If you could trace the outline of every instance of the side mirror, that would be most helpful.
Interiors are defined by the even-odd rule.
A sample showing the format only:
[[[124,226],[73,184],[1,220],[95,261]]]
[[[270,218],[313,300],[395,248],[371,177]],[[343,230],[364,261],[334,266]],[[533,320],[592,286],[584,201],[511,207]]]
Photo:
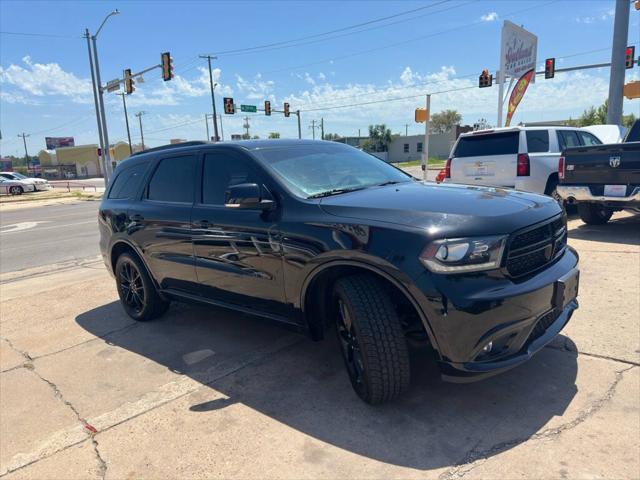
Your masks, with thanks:
[[[225,207],[241,209],[270,210],[275,207],[275,202],[269,198],[263,198],[263,190],[257,183],[244,183],[231,186],[225,193]]]

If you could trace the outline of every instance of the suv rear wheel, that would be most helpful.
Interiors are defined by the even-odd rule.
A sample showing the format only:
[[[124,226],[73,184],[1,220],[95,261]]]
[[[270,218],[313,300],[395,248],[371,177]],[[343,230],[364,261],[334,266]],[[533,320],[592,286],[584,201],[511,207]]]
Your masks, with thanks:
[[[587,203],[579,203],[577,207],[579,215],[584,223],[592,225],[602,225],[607,223],[613,214],[613,210],[601,206],[597,204]]]
[[[410,378],[409,354],[400,321],[389,295],[378,280],[368,274],[360,274],[339,279],[336,283],[334,294],[337,320],[337,331],[342,353],[352,386],[358,395],[368,404],[379,404],[397,397],[409,386]]]
[[[158,294],[155,287],[144,266],[138,258],[128,253],[123,253],[118,258],[115,269],[115,273],[118,293],[123,307],[128,315],[135,320],[140,321],[146,321],[151,320],[163,314],[169,306],[169,302],[161,298]]]

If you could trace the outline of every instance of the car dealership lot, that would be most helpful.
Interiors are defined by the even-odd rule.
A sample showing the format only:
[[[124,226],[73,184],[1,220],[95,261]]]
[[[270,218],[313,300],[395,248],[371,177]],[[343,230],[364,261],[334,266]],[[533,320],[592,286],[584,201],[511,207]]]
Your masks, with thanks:
[[[580,308],[557,340],[522,367],[480,383],[461,385],[441,383],[418,352],[413,356],[413,388],[398,401],[375,409],[361,402],[352,391],[335,342],[314,343],[297,334],[249,316],[198,306],[174,304],[161,320],[137,325],[122,312],[113,283],[98,257],[4,274],[1,278],[0,335],[0,474],[10,478],[125,478],[195,477],[328,478],[344,477],[407,478],[583,477],[636,478],[640,469],[640,256],[640,217],[620,213],[607,226],[586,226],[578,219],[570,220],[570,243],[581,254]]]

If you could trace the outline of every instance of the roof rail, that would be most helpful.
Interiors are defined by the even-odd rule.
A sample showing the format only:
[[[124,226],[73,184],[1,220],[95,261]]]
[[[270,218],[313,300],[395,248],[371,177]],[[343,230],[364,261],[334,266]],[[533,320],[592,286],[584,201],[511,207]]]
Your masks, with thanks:
[[[130,157],[142,154],[161,151],[165,150],[169,150],[175,148],[194,146],[198,145],[202,145],[210,143],[205,141],[189,141],[180,143],[163,145],[161,146],[148,149],[138,152],[133,153]]]

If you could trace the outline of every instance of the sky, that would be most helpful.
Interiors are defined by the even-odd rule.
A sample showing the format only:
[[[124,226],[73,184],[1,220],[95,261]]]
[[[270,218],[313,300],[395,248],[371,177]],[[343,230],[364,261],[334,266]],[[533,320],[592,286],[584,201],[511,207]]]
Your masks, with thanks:
[[[198,55],[214,54],[213,72],[218,113],[222,113],[222,97],[233,97],[235,103],[262,106],[266,99],[278,110],[286,102],[301,113],[302,137],[312,138],[312,121],[324,120],[325,132],[351,136],[366,133],[369,124],[385,123],[395,133],[420,134],[425,126],[414,122],[414,108],[424,106],[424,94],[431,93],[431,112],[455,108],[469,125],[484,117],[491,124],[497,120],[498,87],[477,89],[478,75],[485,68],[494,73],[498,69],[501,25],[507,19],[538,35],[537,61],[541,70],[546,57],[556,57],[556,68],[610,62],[614,0],[559,0],[295,1],[22,1],[0,0],[0,155],[24,155],[21,133],[29,134],[27,146],[32,156],[45,147],[45,136],[74,136],[77,145],[98,143],[86,41],[82,36],[86,27],[93,35],[105,16],[116,7],[121,13],[108,19],[97,40],[102,82],[121,77],[125,67],[136,72],[159,63],[161,52],[169,51],[174,59],[175,79],[164,83],[159,69],[147,73],[126,100],[133,143],[141,141],[137,113],[141,111],[146,146],[166,144],[171,139],[206,140],[205,114],[212,113],[207,62]],[[608,94],[608,67],[556,74],[553,80],[538,76],[519,106],[513,122],[577,118],[585,108],[603,103]],[[279,132],[282,137],[297,137],[296,118],[274,113],[270,118],[260,113],[248,114],[251,135],[268,136],[269,132]],[[122,99],[114,93],[104,94],[110,143],[127,139]],[[224,138],[243,133],[244,113],[221,116]],[[631,7],[628,44],[636,44],[636,56],[640,55],[640,13]],[[640,100],[624,101],[624,112],[640,115]],[[640,78],[639,66],[626,71],[627,81]]]

